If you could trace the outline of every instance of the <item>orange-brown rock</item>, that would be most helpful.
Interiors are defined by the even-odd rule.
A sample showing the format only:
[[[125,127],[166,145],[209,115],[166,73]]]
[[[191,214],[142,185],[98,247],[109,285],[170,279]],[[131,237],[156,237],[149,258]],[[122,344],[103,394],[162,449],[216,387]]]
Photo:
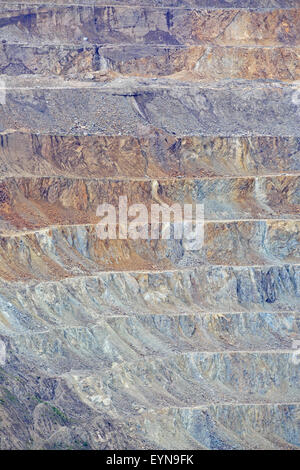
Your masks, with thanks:
[[[39,135],[15,132],[0,135],[0,176],[59,176],[107,178],[146,177],[155,178],[184,176],[182,177],[275,175],[285,173],[300,173],[300,163],[299,138],[259,136],[245,137],[177,137],[158,132],[154,128],[140,127],[141,137],[127,136],[71,136]]]

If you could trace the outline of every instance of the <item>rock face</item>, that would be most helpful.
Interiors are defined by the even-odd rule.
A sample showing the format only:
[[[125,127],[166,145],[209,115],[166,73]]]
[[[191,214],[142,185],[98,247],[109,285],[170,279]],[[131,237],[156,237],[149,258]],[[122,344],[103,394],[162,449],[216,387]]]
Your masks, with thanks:
[[[0,1],[0,240],[0,344],[5,346],[6,358],[0,364],[0,449],[295,449],[300,447],[300,369],[299,365],[300,307],[300,88],[300,5],[298,0],[126,0],[58,0],[47,3],[31,0],[20,0],[16,3]],[[102,203],[118,204],[119,196],[127,196],[128,204],[143,203],[148,209],[158,201],[167,205],[196,202],[204,205],[204,246],[190,251],[181,240],[151,239],[149,230],[145,240],[100,240],[97,236],[97,207]]]

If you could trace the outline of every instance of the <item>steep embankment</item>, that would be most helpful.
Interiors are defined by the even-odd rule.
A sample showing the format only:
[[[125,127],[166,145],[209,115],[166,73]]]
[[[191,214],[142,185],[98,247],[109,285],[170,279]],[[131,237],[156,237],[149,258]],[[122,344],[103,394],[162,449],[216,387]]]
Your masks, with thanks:
[[[300,27],[299,2],[295,0],[234,1],[218,0],[171,0],[115,1],[65,0],[48,3],[20,0],[16,3],[0,1],[0,77],[5,85],[6,99],[0,106],[0,339],[6,344],[6,362],[0,369],[0,449],[144,449],[292,449],[300,446],[299,421],[299,370],[292,342],[300,338],[299,294],[300,290],[299,246],[300,226],[299,76]],[[98,240],[96,208],[105,201],[118,206],[119,196],[128,196],[128,203],[203,203],[205,211],[204,249],[190,252],[180,240]]]

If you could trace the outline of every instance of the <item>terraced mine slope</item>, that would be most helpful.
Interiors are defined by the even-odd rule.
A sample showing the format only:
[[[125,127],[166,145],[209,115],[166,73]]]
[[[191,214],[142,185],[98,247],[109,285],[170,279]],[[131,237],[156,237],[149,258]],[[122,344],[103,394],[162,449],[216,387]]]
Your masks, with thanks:
[[[31,0],[0,2],[0,295],[0,339],[7,352],[0,369],[0,449],[295,449],[300,447],[300,420],[299,357],[293,348],[300,342],[300,247],[300,157],[300,0],[109,0],[52,0],[49,4]],[[180,240],[100,240],[96,235],[97,207],[102,202],[117,204],[121,195],[127,195],[129,203],[203,203],[205,211],[204,249],[190,252]]]

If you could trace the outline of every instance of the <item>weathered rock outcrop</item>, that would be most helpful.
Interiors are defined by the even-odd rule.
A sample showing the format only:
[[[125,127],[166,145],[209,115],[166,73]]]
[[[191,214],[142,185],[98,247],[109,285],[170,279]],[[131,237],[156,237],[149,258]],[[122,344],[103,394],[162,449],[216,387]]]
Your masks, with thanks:
[[[0,340],[5,344],[6,358],[0,369],[0,449],[295,449],[300,447],[300,371],[294,346],[300,339],[300,197],[299,0],[110,0],[58,0],[48,3],[32,0],[0,1],[0,194]],[[97,236],[97,208],[102,202],[118,206],[119,196],[127,196],[129,204],[192,203],[204,204],[204,248],[190,251],[183,240],[154,239],[136,240],[100,240]]]

